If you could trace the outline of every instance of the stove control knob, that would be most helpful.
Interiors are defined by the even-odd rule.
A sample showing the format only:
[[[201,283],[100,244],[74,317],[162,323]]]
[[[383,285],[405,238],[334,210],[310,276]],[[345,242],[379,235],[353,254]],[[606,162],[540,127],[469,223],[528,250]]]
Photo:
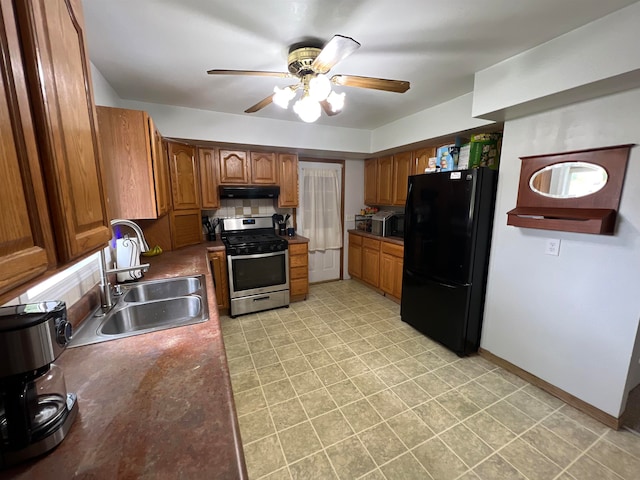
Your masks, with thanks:
[[[59,345],[64,347],[68,344],[72,337],[72,324],[65,319],[59,319],[56,323],[56,340]]]

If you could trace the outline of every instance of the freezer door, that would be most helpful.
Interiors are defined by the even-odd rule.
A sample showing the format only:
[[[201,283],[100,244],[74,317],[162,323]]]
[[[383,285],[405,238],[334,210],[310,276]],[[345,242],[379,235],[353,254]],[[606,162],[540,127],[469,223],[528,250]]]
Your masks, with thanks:
[[[439,279],[444,282],[454,284],[470,284],[470,262],[472,249],[474,202],[475,188],[478,171],[474,170],[436,173],[410,176],[405,219],[404,263],[423,276]]]
[[[474,344],[475,339],[467,339],[467,316],[469,295],[471,287],[467,285],[453,285],[435,281],[431,279],[422,278],[406,268],[404,272],[401,306],[401,319],[434,340],[439,342],[461,356],[477,349],[477,345],[469,345],[469,341]]]

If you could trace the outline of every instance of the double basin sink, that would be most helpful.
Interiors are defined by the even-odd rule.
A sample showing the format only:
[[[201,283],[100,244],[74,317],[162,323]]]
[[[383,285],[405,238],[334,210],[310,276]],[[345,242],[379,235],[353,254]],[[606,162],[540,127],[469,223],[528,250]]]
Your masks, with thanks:
[[[114,297],[115,306],[104,315],[100,307],[81,323],[68,346],[73,347],[102,342],[165,329],[198,323],[208,320],[208,305],[204,275],[199,275],[141,282],[121,287],[122,294]]]

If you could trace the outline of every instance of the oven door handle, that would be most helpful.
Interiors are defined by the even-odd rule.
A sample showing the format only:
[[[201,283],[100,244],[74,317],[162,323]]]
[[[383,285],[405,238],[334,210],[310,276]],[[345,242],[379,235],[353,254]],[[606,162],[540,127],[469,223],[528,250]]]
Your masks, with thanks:
[[[227,255],[231,260],[242,259],[262,258],[274,256],[279,255],[286,255],[289,250],[283,250],[281,251],[264,253],[256,254],[234,255]]]

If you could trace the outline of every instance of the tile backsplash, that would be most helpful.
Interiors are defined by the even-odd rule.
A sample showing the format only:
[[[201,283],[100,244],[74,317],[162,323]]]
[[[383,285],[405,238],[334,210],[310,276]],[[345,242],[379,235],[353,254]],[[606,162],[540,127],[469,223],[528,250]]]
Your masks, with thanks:
[[[276,213],[284,215],[288,214],[293,215],[293,208],[277,208],[273,199],[221,199],[221,207],[216,210],[203,211],[203,215],[207,215],[211,218],[222,218],[248,216],[270,216]]]

